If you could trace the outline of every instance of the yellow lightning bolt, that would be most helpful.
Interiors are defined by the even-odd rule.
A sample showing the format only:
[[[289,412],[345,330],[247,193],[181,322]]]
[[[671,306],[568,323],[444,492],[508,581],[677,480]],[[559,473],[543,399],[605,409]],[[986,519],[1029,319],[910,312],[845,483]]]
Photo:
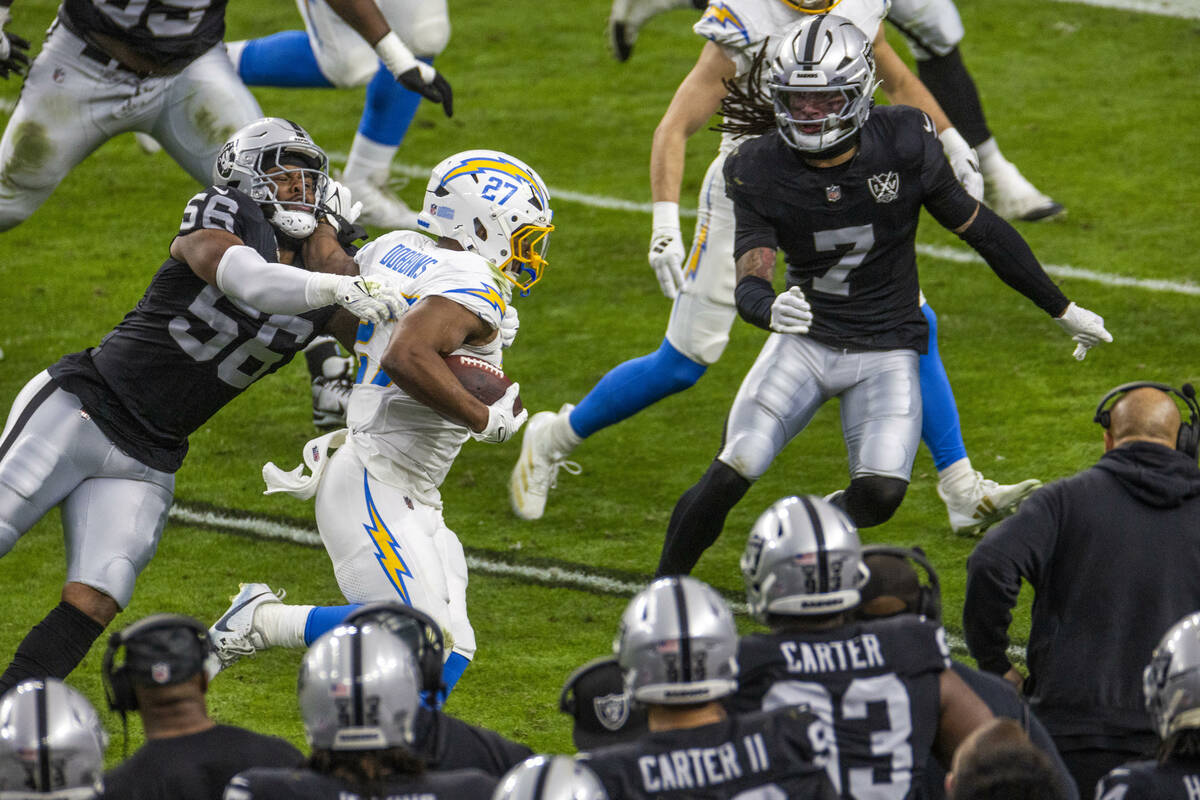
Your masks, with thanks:
[[[499,310],[502,315],[506,309],[506,303],[503,297],[495,287],[487,284],[481,284],[479,288],[463,288],[450,290],[446,293],[461,293],[477,297],[483,300]]]
[[[733,11],[728,8],[724,3],[715,3],[708,6],[703,16],[713,20],[722,25],[728,24],[738,30],[745,32],[745,26]]]
[[[441,184],[445,185],[455,178],[477,172],[498,172],[518,179],[529,185],[534,193],[538,196],[543,208],[548,207],[548,199],[540,189],[539,183],[530,172],[511,162],[489,157],[473,157],[465,160],[448,172],[443,178]]]
[[[377,550],[376,559],[405,604],[412,605],[408,590],[403,577],[413,578],[411,572],[399,554],[399,546],[381,518],[370,491],[367,478],[367,474],[364,469],[364,488],[366,504],[370,522],[363,525],[364,529],[374,542]]]

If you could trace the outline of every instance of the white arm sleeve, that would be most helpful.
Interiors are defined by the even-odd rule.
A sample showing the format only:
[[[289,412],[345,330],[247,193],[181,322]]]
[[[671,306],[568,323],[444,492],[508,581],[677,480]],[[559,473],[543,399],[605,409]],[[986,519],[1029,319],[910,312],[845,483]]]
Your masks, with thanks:
[[[340,276],[320,273],[311,273],[299,268],[267,261],[254,249],[245,245],[237,245],[226,249],[218,266],[215,278],[217,288],[227,295],[266,313],[298,314],[333,303],[332,294]]]

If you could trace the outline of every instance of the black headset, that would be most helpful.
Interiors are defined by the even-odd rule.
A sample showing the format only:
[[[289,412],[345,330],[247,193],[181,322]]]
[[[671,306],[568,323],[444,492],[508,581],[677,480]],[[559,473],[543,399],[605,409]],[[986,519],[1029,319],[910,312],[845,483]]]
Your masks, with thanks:
[[[171,684],[200,672],[211,649],[208,629],[196,619],[185,615],[164,613],[149,616],[111,635],[102,661],[102,678],[109,707],[114,711],[123,712],[138,710],[138,702],[134,686],[134,672],[146,670],[147,665],[131,665],[128,645],[157,632],[183,629],[196,635],[176,642],[162,641],[163,645],[170,650],[163,653],[163,663],[170,667]],[[118,665],[113,664],[121,646],[127,647],[125,661]]]
[[[906,559],[918,565],[926,575],[926,584],[919,584],[917,602],[913,611],[937,622],[941,621],[941,605],[940,582],[936,571],[920,547],[907,548],[888,545],[877,544],[863,546],[861,553],[864,558],[870,555],[888,555]]]
[[[1183,384],[1180,390],[1164,383],[1144,381],[1138,381],[1123,384],[1111,389],[1098,404],[1093,420],[1107,430],[1111,423],[1110,402],[1130,391],[1140,388],[1154,388],[1180,398],[1187,407],[1190,413],[1189,421],[1181,423],[1176,442],[1176,450],[1196,459],[1200,450],[1200,405],[1197,401],[1195,388],[1189,383]]]
[[[414,649],[421,675],[421,690],[435,695],[443,689],[444,634],[441,627],[432,617],[409,605],[393,602],[376,602],[363,605],[345,617],[342,624],[356,625],[373,622],[398,636]]]

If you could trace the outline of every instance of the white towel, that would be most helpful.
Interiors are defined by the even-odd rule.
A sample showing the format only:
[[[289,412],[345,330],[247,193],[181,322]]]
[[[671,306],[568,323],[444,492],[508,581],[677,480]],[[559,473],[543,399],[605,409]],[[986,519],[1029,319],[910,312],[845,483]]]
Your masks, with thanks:
[[[304,447],[303,456],[304,463],[289,471],[284,471],[273,462],[269,462],[262,467],[262,475],[267,487],[263,494],[285,492],[299,499],[310,499],[315,495],[322,475],[329,460],[329,451],[338,448],[346,442],[348,431],[344,427],[309,441]],[[306,466],[311,474],[304,475]]]

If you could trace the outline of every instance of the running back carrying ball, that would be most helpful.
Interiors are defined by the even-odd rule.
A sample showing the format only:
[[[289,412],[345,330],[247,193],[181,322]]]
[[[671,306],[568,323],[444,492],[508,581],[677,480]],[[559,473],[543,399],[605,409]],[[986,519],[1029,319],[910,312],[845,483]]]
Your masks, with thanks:
[[[498,367],[482,359],[470,356],[455,354],[445,358],[447,365],[457,378],[470,393],[486,405],[490,405],[500,399],[513,381]],[[522,410],[523,404],[518,396],[514,405],[514,410],[517,414]]]

